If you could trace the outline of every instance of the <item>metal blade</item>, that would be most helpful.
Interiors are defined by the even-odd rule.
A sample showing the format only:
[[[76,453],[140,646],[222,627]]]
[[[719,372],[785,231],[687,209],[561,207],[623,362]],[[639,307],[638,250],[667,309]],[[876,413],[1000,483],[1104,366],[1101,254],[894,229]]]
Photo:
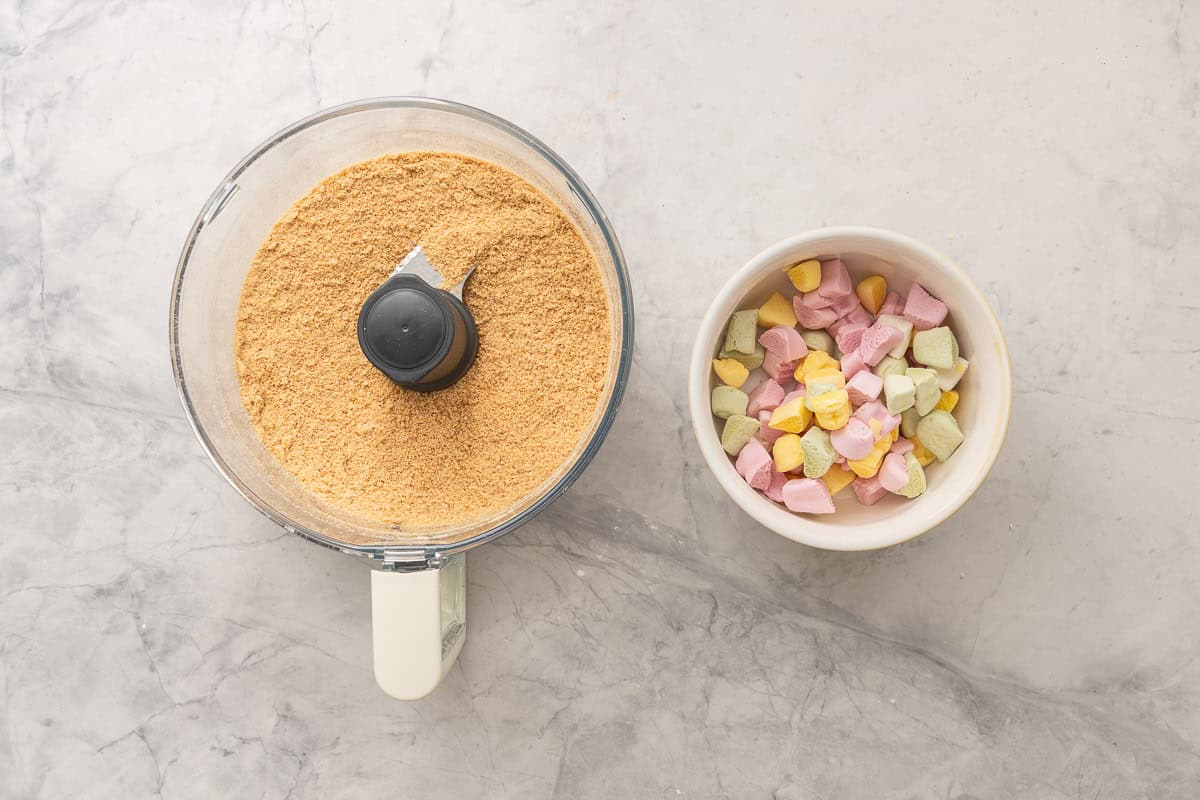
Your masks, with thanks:
[[[443,288],[444,278],[440,272],[431,264],[421,246],[419,245],[409,252],[392,273],[392,275],[403,273],[416,275],[427,283],[436,288]],[[464,286],[474,270],[473,266],[460,282],[452,287],[444,289],[461,300]]]

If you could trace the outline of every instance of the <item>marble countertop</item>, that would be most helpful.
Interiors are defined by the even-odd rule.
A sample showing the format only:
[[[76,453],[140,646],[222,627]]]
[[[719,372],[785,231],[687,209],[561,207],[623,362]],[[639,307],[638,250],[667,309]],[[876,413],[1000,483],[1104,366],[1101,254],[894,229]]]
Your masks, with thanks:
[[[1200,786],[1200,540],[1195,455],[1200,449],[1200,278],[1200,7],[1185,0],[1003,4],[985,2],[663,3],[164,2],[39,0],[0,7],[0,621],[0,796],[7,798],[161,797],[646,798],[1192,798]],[[371,679],[366,565],[288,536],[252,510],[216,474],[193,437],[176,398],[165,346],[168,295],[178,251],[193,217],[222,174],[268,133],[323,106],[383,94],[429,94],[481,106],[530,129],[574,165],[611,215],[629,260],[639,316],[635,366],[621,414],[598,459],[568,495],[527,527],[469,555],[469,639],[459,662],[434,696],[408,705],[386,699]],[[725,498],[701,461],[685,411],[686,357],[703,308],[727,275],[770,242],[836,222],[888,226],[935,245],[966,266],[995,305],[1009,337],[1017,383],[1012,428],[997,469],[965,510],[919,541],[871,554],[819,552],[763,530]]]

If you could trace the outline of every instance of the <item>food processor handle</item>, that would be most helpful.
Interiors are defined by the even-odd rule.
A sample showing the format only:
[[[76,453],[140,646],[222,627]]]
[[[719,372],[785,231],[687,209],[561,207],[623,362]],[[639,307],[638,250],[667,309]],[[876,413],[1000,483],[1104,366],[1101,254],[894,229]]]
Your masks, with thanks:
[[[413,571],[377,569],[371,571],[372,623],[375,677],[380,687],[392,697],[403,700],[417,700],[432,691],[454,663],[465,639],[465,555],[457,554],[444,559],[439,565]]]

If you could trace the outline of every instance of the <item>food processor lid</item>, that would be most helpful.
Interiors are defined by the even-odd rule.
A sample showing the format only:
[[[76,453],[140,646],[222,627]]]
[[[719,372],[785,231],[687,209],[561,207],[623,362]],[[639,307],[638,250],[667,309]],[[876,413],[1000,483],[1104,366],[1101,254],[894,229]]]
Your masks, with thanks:
[[[421,392],[430,392],[450,386],[463,376],[473,362],[478,350],[478,331],[472,315],[462,300],[462,292],[470,272],[455,286],[446,291],[440,288],[444,281],[441,274],[429,261],[419,244],[401,262],[385,282],[369,296],[362,306],[357,325],[359,345],[369,361],[395,383],[405,388]]]

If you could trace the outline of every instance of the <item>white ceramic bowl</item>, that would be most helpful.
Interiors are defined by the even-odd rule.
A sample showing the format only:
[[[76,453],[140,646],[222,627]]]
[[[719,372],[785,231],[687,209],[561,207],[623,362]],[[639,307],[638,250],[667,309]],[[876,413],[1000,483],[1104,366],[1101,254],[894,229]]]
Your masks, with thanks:
[[[816,547],[835,550],[870,550],[905,542],[937,526],[961,507],[983,482],[1001,450],[1010,417],[1012,389],[1011,370],[1005,339],[993,309],[969,277],[948,258],[927,246],[894,232],[864,227],[835,227],[816,230],[779,242],[750,259],[719,291],[700,325],[692,355],[689,378],[689,400],[693,425],[704,459],[727,494],[758,522],[787,538]],[[946,463],[935,462],[927,468],[928,490],[914,501],[889,495],[871,507],[861,506],[848,488],[837,496],[835,515],[798,515],[766,499],[744,482],[720,444],[720,422],[710,414],[710,394],[716,380],[710,365],[719,350],[729,316],[736,310],[757,307],[776,289],[791,297],[794,291],[783,270],[802,260],[838,256],[847,264],[853,280],[880,273],[903,298],[913,280],[920,283],[950,306],[948,321],[970,366],[957,388],[961,398],[954,413],[967,439]]]

